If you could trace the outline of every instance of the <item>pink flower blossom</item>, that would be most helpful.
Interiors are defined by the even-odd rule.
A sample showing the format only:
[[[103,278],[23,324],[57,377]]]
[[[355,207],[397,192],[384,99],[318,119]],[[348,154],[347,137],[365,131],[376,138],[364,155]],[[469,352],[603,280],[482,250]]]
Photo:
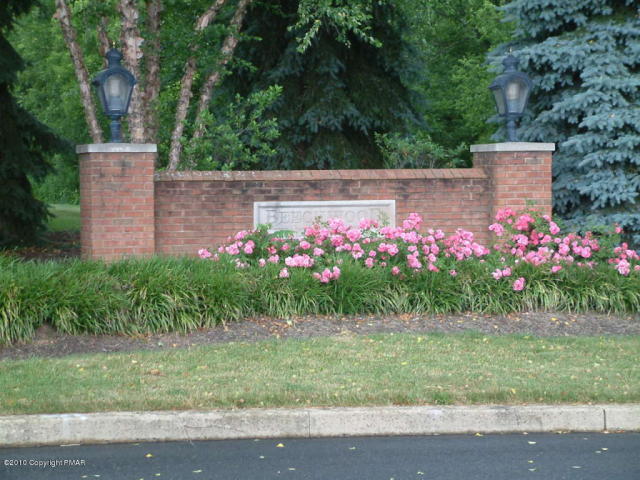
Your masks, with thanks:
[[[371,219],[362,219],[359,223],[359,228],[363,230],[367,230],[373,228],[378,228],[380,224],[376,221]]]
[[[403,221],[402,228],[405,230],[419,229],[421,222],[422,224],[422,219],[419,214],[415,213],[410,213],[408,218],[407,219]]]
[[[422,268],[422,264],[421,263],[415,255],[407,255],[407,263],[410,268],[418,269]]]
[[[235,243],[233,243],[225,248],[226,253],[230,254],[231,255],[237,255],[241,252],[240,251],[237,244]]]
[[[354,242],[358,241],[361,237],[362,233],[360,229],[351,229],[346,232],[346,234],[347,238],[352,242]]]
[[[206,249],[201,249],[197,251],[200,258],[205,259],[209,258],[213,255]]]
[[[289,278],[290,275],[288,269],[285,267],[281,269],[279,273],[279,278]]]
[[[250,232],[249,232],[245,230],[237,232],[234,238],[236,240],[241,240],[245,238]]]
[[[504,232],[504,227],[499,223],[495,223],[489,226],[489,230],[494,232],[498,237],[502,236]]]
[[[498,211],[495,217],[496,221],[501,222],[505,222],[508,218],[516,215],[516,212],[509,208],[505,208]]]
[[[299,247],[303,250],[307,250],[311,248],[311,244],[307,241],[306,240],[302,240],[299,244]]]
[[[449,273],[452,276],[457,276],[457,271],[455,270],[450,270]]]
[[[502,270],[498,269],[496,269],[492,274],[493,278],[497,280],[501,279],[503,275],[502,272]]]
[[[245,254],[250,255],[252,254],[255,246],[255,243],[251,240],[244,245],[243,250]]]
[[[313,277],[317,279],[322,283],[328,283],[332,280],[337,280],[340,276],[341,272],[338,267],[334,266],[332,271],[327,268],[326,267],[322,273],[314,272]]]
[[[365,265],[367,268],[371,268],[373,267],[375,262],[374,258],[370,257],[369,257],[364,261]]]
[[[344,242],[344,237],[341,235],[332,235],[331,238],[331,243],[333,247],[337,247],[343,244]]]
[[[555,265],[551,267],[551,273],[555,273],[554,274],[561,270],[562,270],[563,267],[559,265]]]
[[[396,266],[393,266],[391,269],[391,271],[392,275],[396,276],[400,274],[400,268]]]
[[[529,224],[535,222],[534,218],[530,216],[531,215],[525,213],[519,217],[518,218],[515,225],[515,229],[521,231],[528,230],[529,226]]]
[[[629,275],[630,271],[630,263],[626,260],[622,259],[624,260],[620,260],[616,268],[620,274],[625,276]]]
[[[270,263],[272,263],[277,264],[279,261],[279,256],[277,255],[272,255],[266,260]]]
[[[317,247],[315,249],[314,247],[313,254],[315,256],[321,256],[326,252],[322,249]]]
[[[525,278],[521,277],[514,281],[513,286],[513,290],[516,291],[521,291],[524,289],[525,283]]]
[[[258,261],[259,266],[261,267],[265,267],[267,262],[266,261],[264,258],[260,258]]]
[[[314,259],[309,256],[310,255],[305,254],[301,255],[296,253],[294,256],[285,258],[285,264],[290,267],[295,267],[308,268],[312,267],[314,263]]]

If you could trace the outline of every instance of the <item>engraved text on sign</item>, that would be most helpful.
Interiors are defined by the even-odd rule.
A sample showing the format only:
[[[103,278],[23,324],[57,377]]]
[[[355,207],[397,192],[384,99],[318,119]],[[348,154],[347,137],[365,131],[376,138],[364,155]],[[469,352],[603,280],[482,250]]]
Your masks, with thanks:
[[[356,226],[363,219],[371,219],[381,221],[391,226],[395,226],[395,200],[346,200],[342,201],[255,202],[254,203],[254,228],[261,224],[270,224],[272,230],[291,230],[302,234],[304,228],[311,225],[318,217],[324,222],[330,218],[340,218],[347,224]]]

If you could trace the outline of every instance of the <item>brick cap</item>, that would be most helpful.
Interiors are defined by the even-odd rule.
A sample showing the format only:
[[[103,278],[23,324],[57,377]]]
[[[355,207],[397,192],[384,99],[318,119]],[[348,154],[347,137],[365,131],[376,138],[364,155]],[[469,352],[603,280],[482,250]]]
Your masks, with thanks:
[[[368,170],[336,170],[248,171],[161,171],[155,173],[155,181],[224,181],[228,182],[239,181],[308,181],[331,180],[389,180],[452,179],[486,179],[487,175],[483,168],[462,168],[458,169],[418,169],[378,170],[374,169]]]
[[[76,154],[95,153],[157,153],[157,144],[142,144],[120,143],[104,143],[102,144],[96,144],[76,145]]]
[[[555,151],[555,144],[553,143],[514,142],[503,142],[505,143],[485,144],[471,145],[469,150],[473,153],[496,152],[532,152]]]

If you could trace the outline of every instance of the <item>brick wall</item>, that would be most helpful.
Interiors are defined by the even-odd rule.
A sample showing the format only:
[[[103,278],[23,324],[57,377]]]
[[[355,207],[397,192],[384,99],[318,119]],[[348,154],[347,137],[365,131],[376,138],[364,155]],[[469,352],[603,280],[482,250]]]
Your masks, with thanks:
[[[487,225],[488,189],[489,179],[484,169],[416,170],[350,170],[316,171],[214,172],[192,172],[160,173],[156,175],[156,249],[161,254],[194,254],[201,247],[216,247],[237,231],[253,228],[253,203],[261,201],[364,200],[396,200],[396,225],[413,212],[420,212],[426,224],[452,231],[461,226],[481,233],[480,238],[486,239],[484,235]]]
[[[203,247],[215,248],[238,230],[253,228],[253,203],[264,201],[368,200],[396,200],[396,225],[414,211],[423,217],[425,227],[441,228],[449,234],[459,227],[474,231],[479,242],[489,243],[488,227],[498,209],[505,207],[522,208],[531,199],[543,213],[551,214],[551,168],[552,144],[505,143],[471,146],[474,153],[474,169],[398,170],[266,171],[232,172],[153,172],[155,153],[146,152],[145,146],[125,145],[116,149],[138,148],[143,152],[81,152],[85,146],[79,147],[81,173],[82,249],[83,257],[111,260],[126,256],[144,256],[153,254],[194,255]]]
[[[156,155],[155,145],[98,144],[79,146],[81,229],[81,253],[83,258],[92,259],[116,260],[125,257],[152,256],[155,252],[154,211],[154,185],[153,178]]]
[[[539,211],[551,215],[552,203],[552,144],[522,144],[521,151],[513,150],[501,151],[501,146],[508,149],[510,144],[502,144],[478,145],[472,146],[475,166],[484,168],[491,179],[490,191],[491,189],[492,216],[501,208],[510,207],[517,210],[526,207],[528,202],[533,202]],[[535,151],[535,146],[546,145],[547,150]]]

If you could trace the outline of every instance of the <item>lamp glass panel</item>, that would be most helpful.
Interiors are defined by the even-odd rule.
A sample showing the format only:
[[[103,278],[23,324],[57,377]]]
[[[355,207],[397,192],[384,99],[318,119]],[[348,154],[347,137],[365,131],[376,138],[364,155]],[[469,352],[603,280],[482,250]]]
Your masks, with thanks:
[[[509,80],[505,88],[505,93],[507,104],[508,113],[521,114],[524,110],[527,93],[527,84],[521,79],[516,78]]]
[[[494,95],[497,109],[499,115],[504,115],[506,112],[506,107],[503,93],[502,89],[493,89],[492,91]]]
[[[112,112],[123,112],[126,105],[127,97],[127,80],[122,74],[116,74],[108,77],[104,86],[107,105],[107,109]]]

